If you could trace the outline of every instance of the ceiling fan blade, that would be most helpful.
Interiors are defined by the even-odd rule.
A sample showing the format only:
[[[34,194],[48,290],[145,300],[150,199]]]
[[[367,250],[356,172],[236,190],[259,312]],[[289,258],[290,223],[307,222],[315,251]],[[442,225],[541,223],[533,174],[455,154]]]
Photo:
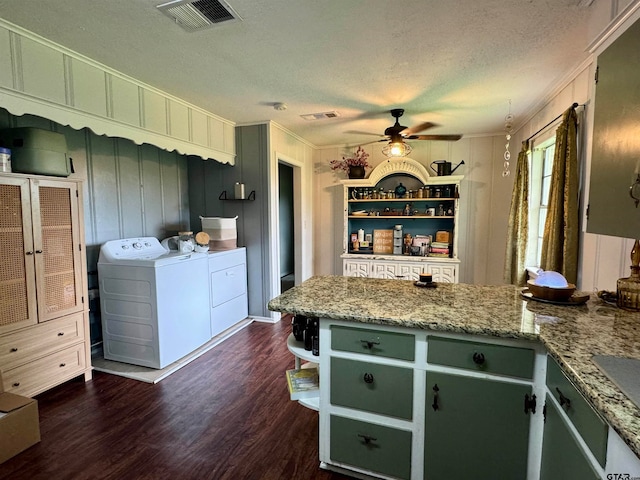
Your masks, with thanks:
[[[432,135],[414,135],[408,139],[415,140],[439,140],[452,141],[456,141],[462,138],[462,135],[458,134],[452,134],[448,135],[444,134],[436,134]]]
[[[406,128],[399,133],[404,136],[409,136],[421,131],[422,131],[435,127],[440,126],[437,124],[435,124],[431,122],[423,122],[423,123],[416,125],[415,126]]]

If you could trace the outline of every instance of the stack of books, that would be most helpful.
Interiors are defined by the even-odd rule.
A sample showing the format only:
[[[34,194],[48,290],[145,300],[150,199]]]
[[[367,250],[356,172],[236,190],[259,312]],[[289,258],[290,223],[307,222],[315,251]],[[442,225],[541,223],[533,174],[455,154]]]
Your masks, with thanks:
[[[442,257],[446,258],[450,257],[450,244],[443,242],[432,242],[429,254],[429,256],[434,257]]]
[[[291,400],[297,400],[317,396],[319,395],[319,376],[317,368],[309,368],[312,364],[306,364],[300,369],[287,370],[286,373],[287,381]]]

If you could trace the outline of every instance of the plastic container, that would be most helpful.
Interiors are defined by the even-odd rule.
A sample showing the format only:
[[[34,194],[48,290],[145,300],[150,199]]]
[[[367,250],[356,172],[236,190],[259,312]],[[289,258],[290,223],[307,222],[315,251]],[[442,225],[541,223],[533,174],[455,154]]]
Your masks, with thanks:
[[[43,129],[30,127],[21,127],[0,130],[0,144],[11,148],[12,172],[68,177],[73,171],[71,160],[68,155],[66,139],[63,134]]]
[[[0,147],[0,172],[11,172],[11,150],[6,148]]]

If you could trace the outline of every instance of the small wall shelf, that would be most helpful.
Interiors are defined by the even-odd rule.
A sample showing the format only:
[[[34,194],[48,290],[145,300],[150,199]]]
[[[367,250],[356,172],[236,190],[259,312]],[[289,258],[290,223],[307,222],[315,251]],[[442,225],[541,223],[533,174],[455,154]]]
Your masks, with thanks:
[[[247,198],[242,199],[230,198],[227,197],[227,191],[225,190],[219,195],[219,200],[228,201],[254,201],[255,199],[255,190],[251,191]]]

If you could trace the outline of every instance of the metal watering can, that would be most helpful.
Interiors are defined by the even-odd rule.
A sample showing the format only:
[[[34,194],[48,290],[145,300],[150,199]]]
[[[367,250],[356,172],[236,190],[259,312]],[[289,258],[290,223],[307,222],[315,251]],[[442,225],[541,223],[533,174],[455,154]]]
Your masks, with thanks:
[[[431,163],[430,168],[439,176],[445,176],[453,174],[457,168],[464,164],[464,159],[457,165],[452,169],[452,163],[448,161],[444,160],[439,160]],[[432,167],[435,163],[437,166],[437,170]]]

